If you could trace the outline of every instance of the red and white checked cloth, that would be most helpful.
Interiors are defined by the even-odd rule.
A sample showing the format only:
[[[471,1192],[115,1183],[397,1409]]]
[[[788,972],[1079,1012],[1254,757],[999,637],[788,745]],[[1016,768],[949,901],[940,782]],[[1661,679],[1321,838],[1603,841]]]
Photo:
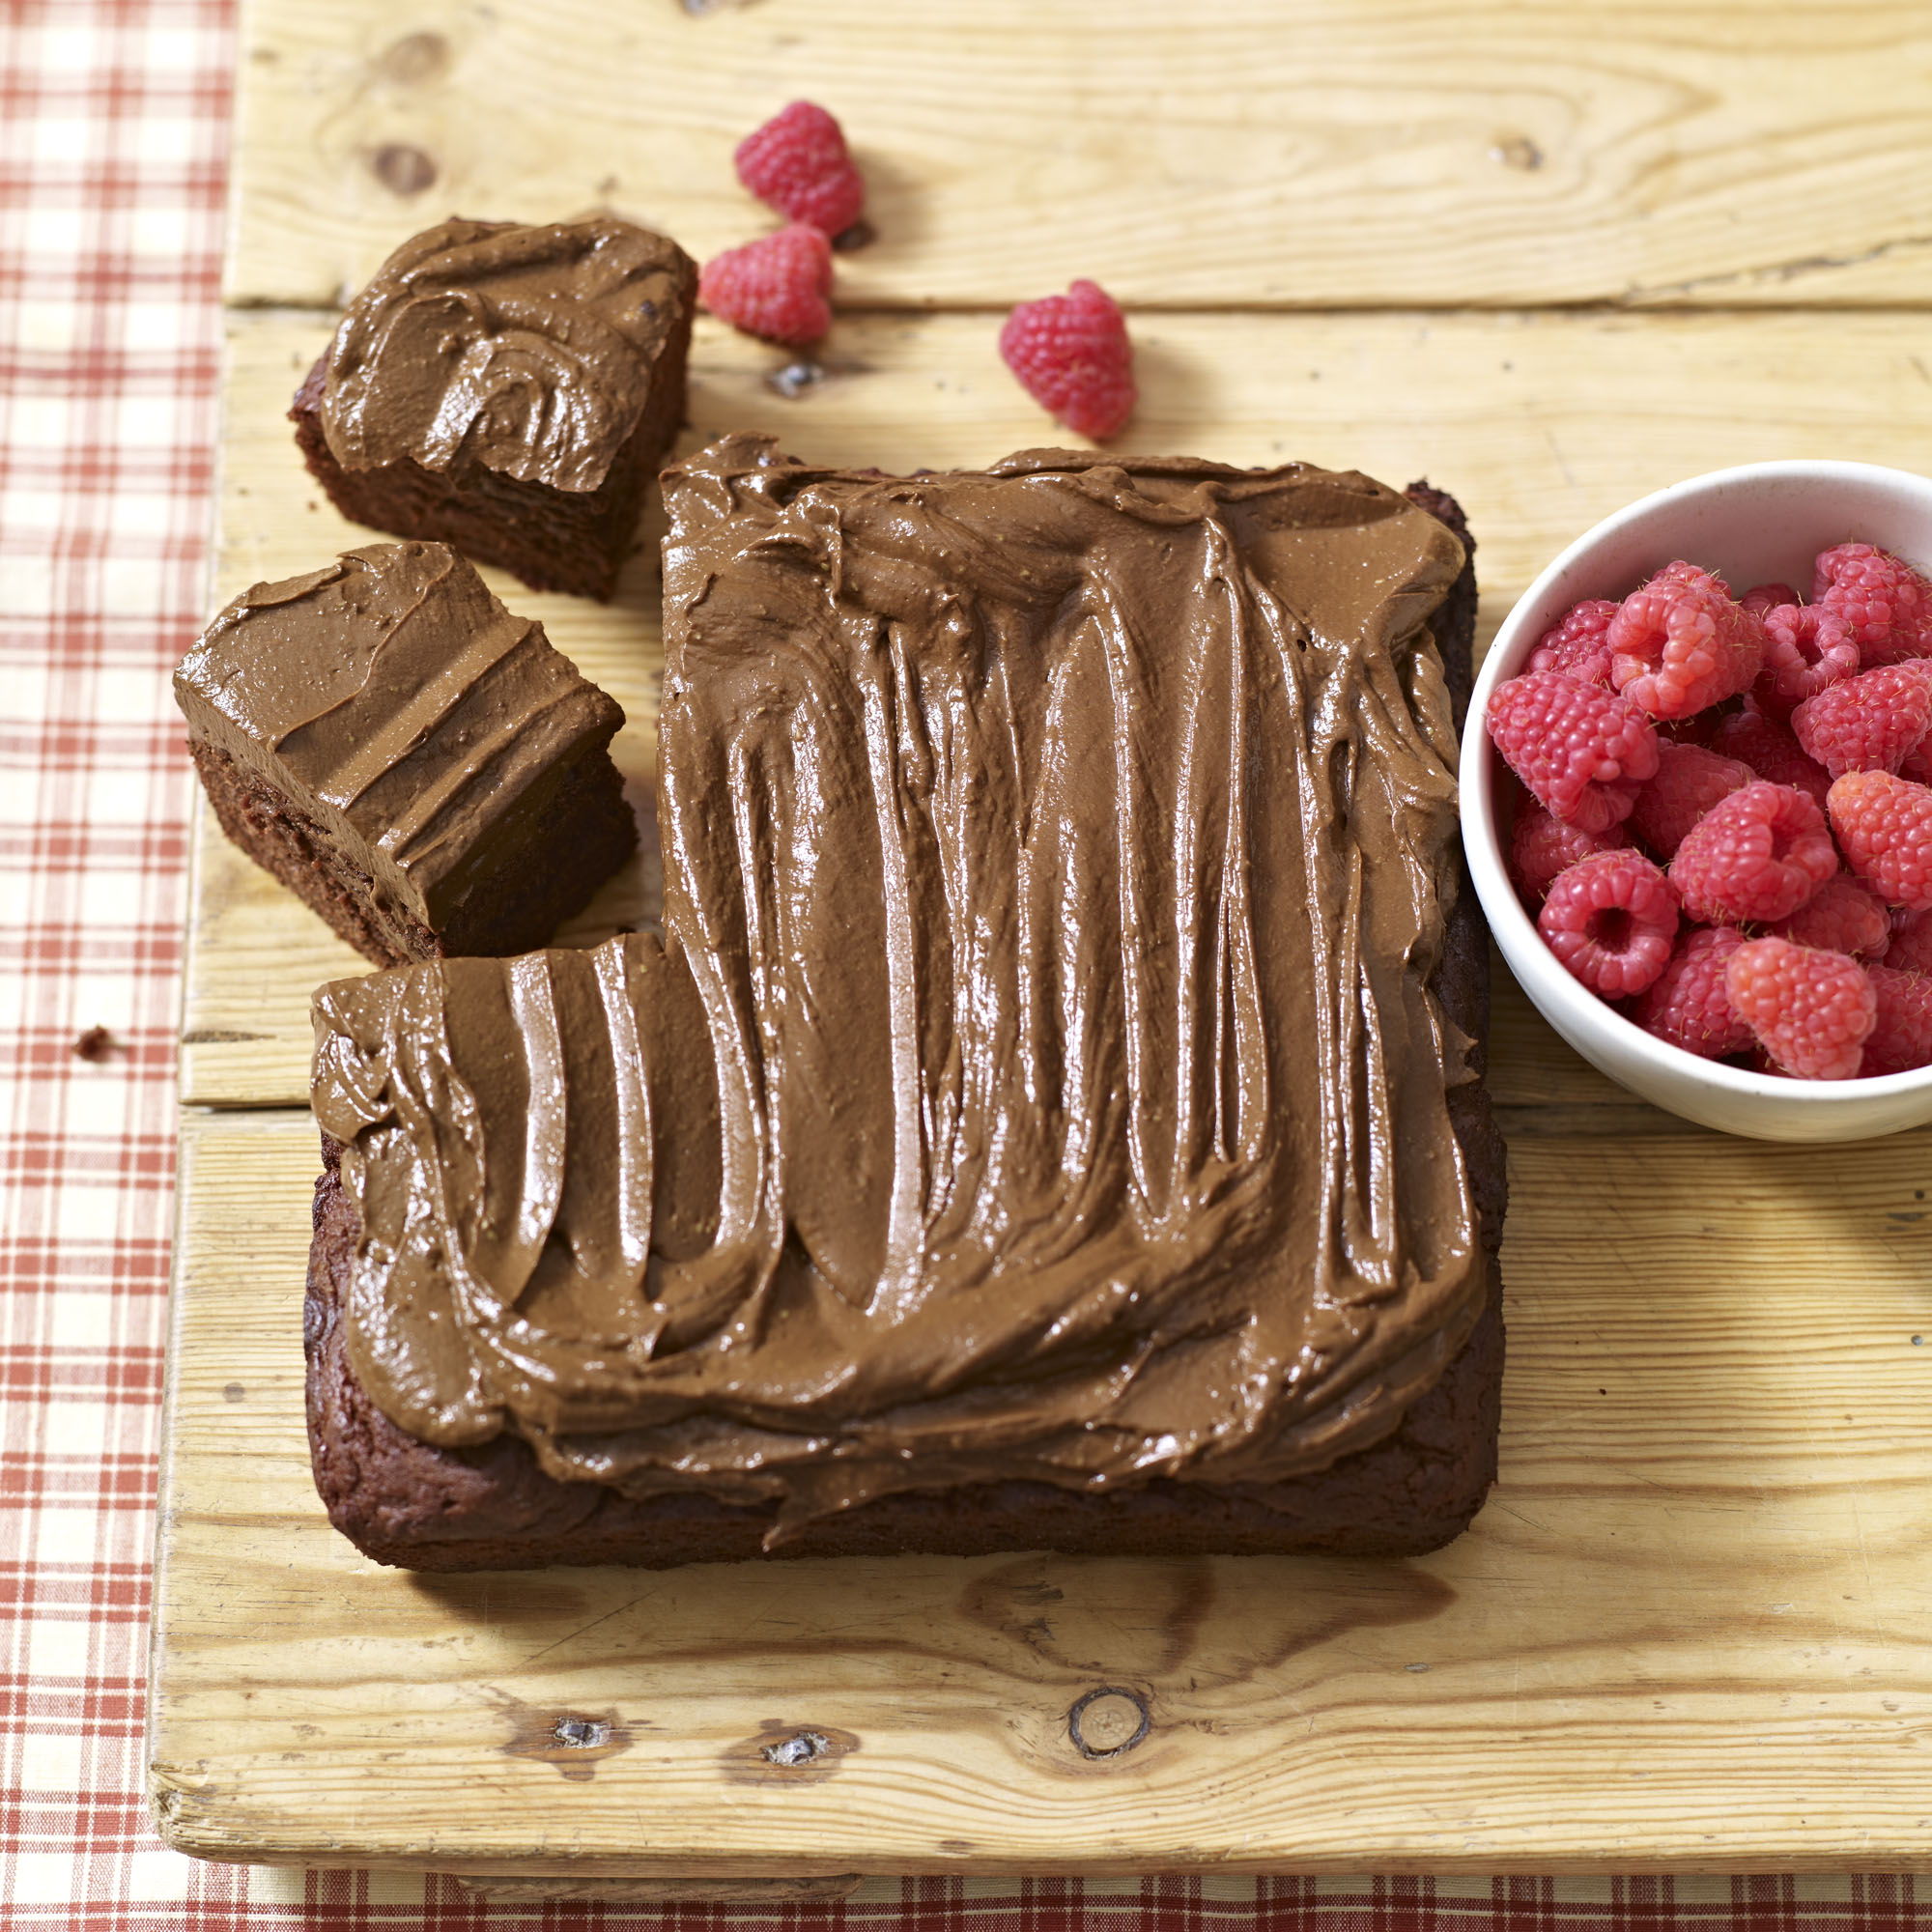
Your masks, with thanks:
[[[143,1675],[173,1156],[174,1058],[190,779],[166,676],[204,614],[218,384],[217,281],[234,47],[234,0],[10,0],[0,11],[0,1574],[4,1574],[4,1721],[0,1723],[0,1923],[11,1927],[506,1926],[908,1927],[932,1932],[1573,1932],[1573,1928],[1763,1928],[1768,1932],[1932,1932],[1911,1879],[1410,1880],[879,1881],[842,1904],[761,1909],[486,1904],[452,1880],[200,1865],[158,1845],[142,1800]]]

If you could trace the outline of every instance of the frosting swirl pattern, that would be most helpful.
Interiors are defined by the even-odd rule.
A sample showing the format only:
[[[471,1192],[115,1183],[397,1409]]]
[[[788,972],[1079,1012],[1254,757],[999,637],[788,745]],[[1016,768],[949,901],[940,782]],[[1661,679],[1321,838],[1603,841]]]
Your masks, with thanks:
[[[1317,1468],[1387,1434],[1463,1343],[1487,1293],[1476,1208],[1445,1102],[1468,1052],[1429,989],[1456,880],[1453,724],[1428,620],[1462,564],[1457,539],[1404,498],[1357,475],[1031,451],[983,473],[889,477],[794,465],[756,439],[726,439],[670,474],[661,784],[666,933],[507,961],[450,960],[321,990],[314,1100],[364,1228],[347,1309],[351,1362],[379,1406],[412,1434],[451,1446],[516,1430],[549,1471],[646,1495],[678,1489],[781,1501],[780,1527],[889,1492],[1024,1476],[1088,1488],[1164,1476],[1269,1480]]]
[[[345,469],[368,469],[410,458],[430,469],[454,473],[469,464],[574,493],[597,490],[649,403],[649,371],[688,302],[693,266],[670,241],[610,215],[566,224],[522,225],[452,218],[409,240],[389,257],[344,315],[328,353],[319,418],[329,451]]]

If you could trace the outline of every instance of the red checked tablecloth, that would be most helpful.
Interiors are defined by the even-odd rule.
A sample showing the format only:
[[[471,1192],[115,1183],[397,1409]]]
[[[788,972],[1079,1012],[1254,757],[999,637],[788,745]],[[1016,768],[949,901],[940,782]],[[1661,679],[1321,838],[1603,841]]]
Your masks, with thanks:
[[[487,1904],[450,1879],[205,1866],[164,1850],[151,1832],[141,1789],[144,1661],[173,1158],[173,1063],[190,780],[166,676],[203,616],[218,386],[217,280],[234,39],[233,0],[11,0],[0,12],[0,1464],[5,1710],[0,1731],[0,1925],[66,1927],[901,1924],[943,1931],[1288,1927],[1324,1932],[1553,1932],[1572,1927],[1751,1927],[1882,1932],[1932,1923],[1911,1879],[1405,1880],[883,1881],[839,1905],[750,1909]]]

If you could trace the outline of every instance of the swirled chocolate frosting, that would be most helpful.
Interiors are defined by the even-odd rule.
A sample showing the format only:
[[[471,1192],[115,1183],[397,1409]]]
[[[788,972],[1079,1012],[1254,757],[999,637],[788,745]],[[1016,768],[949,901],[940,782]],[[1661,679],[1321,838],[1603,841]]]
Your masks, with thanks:
[[[408,542],[362,547],[305,576],[252,586],[221,611],[177,668],[173,688],[192,731],[262,777],[330,832],[381,888],[414,918],[435,928],[501,849],[515,844],[575,759],[605,748],[623,721],[623,711],[549,643],[541,623],[511,614],[461,554],[440,543]]]
[[[780,1528],[887,1492],[1024,1476],[1090,1488],[1151,1478],[1271,1479],[1317,1468],[1387,1434],[1462,1344],[1487,1293],[1476,1209],[1445,1101],[1468,1052],[1429,990],[1456,876],[1453,724],[1429,620],[1462,563],[1459,542],[1430,516],[1362,475],[1028,451],[980,473],[897,477],[802,467],[756,439],[727,439],[669,473],[661,767],[666,933],[505,961],[453,960],[322,989],[313,1101],[363,1226],[347,1311],[352,1364],[378,1405],[409,1432],[448,1446],[517,1431],[554,1475],[781,1503]]]
[[[345,469],[368,469],[411,458],[428,469],[456,473],[472,465],[573,493],[596,490],[647,408],[651,367],[693,298],[695,267],[674,242],[609,215],[570,223],[526,225],[453,218],[408,241],[389,257],[344,315],[327,355],[319,418],[329,451]]]

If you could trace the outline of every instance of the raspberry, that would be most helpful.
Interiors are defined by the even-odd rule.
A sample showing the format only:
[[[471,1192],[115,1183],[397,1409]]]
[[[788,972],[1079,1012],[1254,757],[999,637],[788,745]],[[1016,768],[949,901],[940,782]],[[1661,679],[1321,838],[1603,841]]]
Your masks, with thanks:
[[[1526,661],[1528,670],[1555,671],[1608,688],[1610,681],[1610,653],[1605,640],[1609,623],[1619,607],[1613,600],[1592,599],[1577,603],[1557,623],[1544,634]]]
[[[1920,910],[1932,908],[1932,787],[1875,771],[1851,772],[1833,781],[1827,801],[1831,821],[1850,867],[1889,904]]]
[[[1866,970],[1843,954],[1800,946],[1776,937],[1746,942],[1731,953],[1725,964],[1725,984],[1734,1009],[1746,1022],[1777,1068],[1800,1077],[1840,1079],[1858,1075],[1864,1042],[1875,1022],[1875,995]]]
[[[1072,282],[1067,293],[1016,305],[1002,328],[998,344],[1002,357],[1029,394],[1065,425],[1095,441],[1104,441],[1123,429],[1138,400],[1132,373],[1132,353],[1122,310],[1095,283],[1083,279]]]
[[[829,237],[838,235],[855,224],[864,210],[864,182],[851,161],[839,124],[827,110],[810,101],[793,102],[739,143],[734,158],[739,179],[748,190],[796,222],[811,225]]]
[[[1887,965],[1891,968],[1932,974],[1932,912],[1895,908],[1891,915],[1892,931],[1890,944],[1884,956]]]
[[[1779,581],[1751,587],[1739,601],[1744,609],[1762,618],[1772,610],[1780,606],[1799,606],[1801,602],[1798,591]]]
[[[1885,955],[1892,940],[1889,912],[1865,886],[1842,872],[1827,881],[1799,910],[1771,927],[1772,932],[1796,944],[1860,956],[1869,963]]]
[[[1679,560],[1624,600],[1607,632],[1614,688],[1657,718],[1684,717],[1747,689],[1758,674],[1765,647],[1762,622],[1732,601],[1721,580]]]
[[[1532,800],[1523,799],[1516,813],[1511,845],[1511,873],[1521,895],[1540,904],[1556,878],[1577,861],[1596,852],[1626,848],[1630,841],[1622,825],[1616,824],[1593,833],[1566,824]]]
[[[1666,859],[1675,853],[1685,835],[1722,798],[1755,781],[1756,775],[1747,765],[1694,745],[1660,741],[1658,772],[1638,792],[1630,823],[1649,849]]]
[[[1797,706],[1791,715],[1791,726],[1803,749],[1835,779],[1848,771],[1876,769],[1896,772],[1904,757],[1920,744],[1932,728],[1932,662],[1914,661],[1880,667],[1833,685]]]
[[[1909,1070],[1932,1065],[1932,976],[1877,965],[1867,969],[1875,996],[1875,1025],[1865,1042],[1861,1071],[1862,1077]]]
[[[1747,700],[1744,710],[1722,719],[1711,739],[1711,749],[1747,764],[1762,778],[1807,792],[1822,809],[1832,781],[1829,774],[1805,753],[1786,724],[1769,719]]]
[[[1721,1058],[1747,1050],[1754,1039],[1749,1028],[1732,1009],[1724,981],[1725,960],[1745,940],[1736,927],[1691,927],[1660,977],[1641,996],[1631,1016],[1638,1026],[1676,1046],[1704,1058]]]
[[[1597,853],[1571,866],[1552,885],[1537,923],[1551,951],[1573,976],[1603,997],[1614,999],[1642,991],[1656,980],[1669,961],[1679,920],[1678,895],[1662,872],[1648,859],[1633,850]]]
[[[1824,606],[1778,605],[1763,614],[1766,641],[1764,664],[1753,691],[1762,709],[1772,716],[1786,717],[1794,706],[1860,670],[1859,649],[1843,620]]]
[[[797,223],[747,245],[722,253],[706,264],[700,274],[699,298],[706,308],[739,329],[776,343],[800,344],[815,341],[829,330],[833,315],[826,299],[832,285],[832,256],[826,237],[814,226]]]
[[[1658,769],[1658,743],[1652,724],[1634,705],[1605,690],[1555,672],[1529,672],[1498,685],[1489,700],[1488,728],[1499,752],[1546,809],[1567,823],[1596,833],[1631,815],[1637,785]]]
[[[1862,665],[1875,667],[1932,651],[1932,585],[1899,559],[1867,544],[1849,542],[1820,554],[1815,562],[1813,602],[1826,604],[1846,623],[1859,648]]]
[[[1897,775],[1921,783],[1932,783],[1932,735],[1928,735],[1920,744],[1905,754],[1897,769]]]
[[[1700,923],[1717,924],[1777,921],[1797,911],[1838,868],[1838,858],[1822,812],[1804,792],[1757,781],[1729,795],[1703,816],[1682,839],[1668,869],[1690,918]]]

